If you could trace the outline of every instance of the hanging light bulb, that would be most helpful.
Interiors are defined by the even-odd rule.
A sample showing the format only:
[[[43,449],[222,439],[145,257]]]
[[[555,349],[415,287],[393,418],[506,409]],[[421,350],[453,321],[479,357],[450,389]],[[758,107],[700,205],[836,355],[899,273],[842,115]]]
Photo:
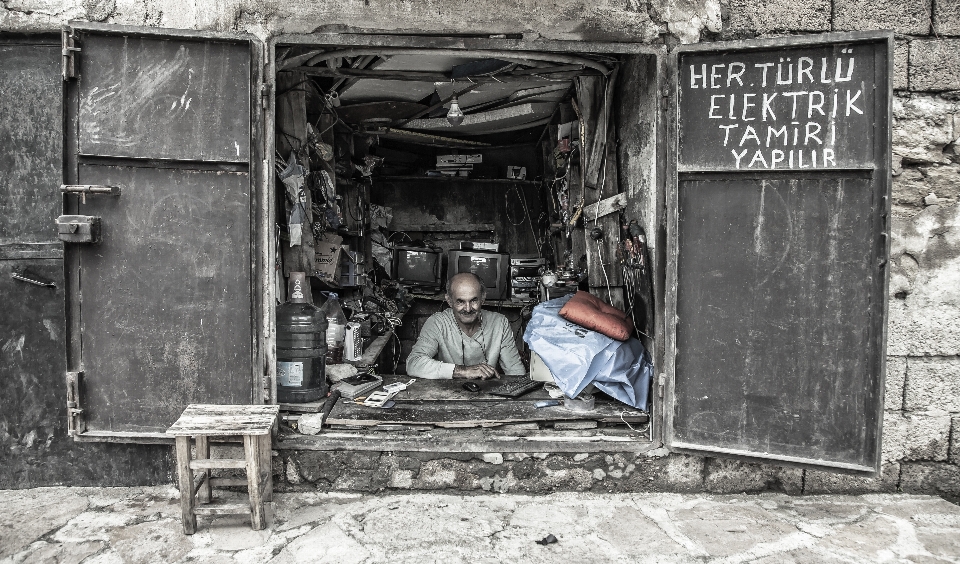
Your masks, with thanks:
[[[446,118],[451,125],[456,126],[460,125],[463,121],[465,116],[458,104],[458,97],[455,95],[452,100]]]

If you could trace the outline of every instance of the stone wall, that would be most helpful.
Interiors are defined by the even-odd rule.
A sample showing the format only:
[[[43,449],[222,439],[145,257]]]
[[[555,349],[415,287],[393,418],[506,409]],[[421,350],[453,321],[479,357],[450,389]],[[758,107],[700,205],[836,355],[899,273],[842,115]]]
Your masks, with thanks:
[[[304,3],[258,0],[5,0],[0,3],[0,31],[48,32],[73,19],[132,25],[249,32],[263,39],[278,34],[354,30],[433,33],[516,33],[535,38],[644,41],[672,46],[683,43],[837,31],[892,29],[896,32],[893,221],[887,381],[882,478],[871,480],[819,472],[667,454],[663,449],[640,455],[537,455],[431,456],[385,453],[285,453],[274,461],[282,487],[294,489],[447,489],[538,492],[556,489],[596,490],[745,491],[779,490],[804,493],[902,490],[960,496],[960,171],[960,0],[806,0],[655,0],[649,3],[636,0],[529,0],[470,2],[443,0],[327,0]],[[90,446],[76,445],[76,457]]]

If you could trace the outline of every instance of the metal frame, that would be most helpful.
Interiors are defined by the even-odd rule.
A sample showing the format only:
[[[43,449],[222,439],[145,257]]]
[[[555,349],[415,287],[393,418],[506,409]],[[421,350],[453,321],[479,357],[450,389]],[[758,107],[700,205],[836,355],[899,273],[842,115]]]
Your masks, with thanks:
[[[880,354],[879,378],[877,438],[878,450],[874,467],[795,457],[789,457],[679,442],[673,438],[673,424],[676,402],[675,394],[677,345],[678,233],[679,210],[678,203],[680,175],[688,172],[678,167],[679,117],[679,78],[678,57],[682,53],[737,51],[798,47],[842,43],[886,42],[889,55],[887,63],[886,119],[877,124],[877,141],[885,140],[887,147],[892,147],[892,84],[894,71],[893,32],[839,32],[793,37],[710,43],[681,46],[672,53],[669,62],[669,78],[667,82],[671,97],[668,111],[669,141],[665,143],[670,177],[666,192],[666,247],[667,251],[666,274],[665,349],[664,368],[668,379],[664,401],[664,426],[663,443],[672,451],[702,455],[717,454],[749,462],[775,463],[791,466],[875,476],[879,474],[882,457],[881,445],[886,358],[888,299],[884,300],[882,311],[883,322],[877,336]],[[873,169],[875,182],[882,184],[886,195],[882,217],[876,218],[885,239],[885,256],[890,257],[889,217],[891,208],[892,160],[891,151],[887,150],[881,154],[880,147],[873,147],[876,165]],[[883,296],[887,296],[889,284],[889,269],[882,265],[884,271],[883,282]],[[863,168],[837,168],[838,172],[864,172]]]
[[[264,228],[268,217],[262,212],[270,200],[268,192],[261,181],[266,170],[263,143],[263,116],[265,108],[261,98],[264,66],[264,49],[262,40],[249,33],[215,32],[133,26],[72,21],[63,29],[71,33],[78,31],[109,35],[130,35],[146,37],[241,43],[248,44],[250,52],[250,160],[247,168],[250,185],[251,209],[250,219],[251,241],[250,255],[251,295],[250,299],[251,347],[251,396],[255,403],[269,403],[270,397],[264,394],[264,366],[269,366],[263,345],[266,333],[273,327],[262,323],[272,294],[272,288],[264,287],[260,271],[265,270],[264,250],[269,247],[269,230]],[[64,248],[65,290],[67,325],[67,371],[83,371],[82,358],[81,305],[78,300],[71,301],[68,297],[79,289],[79,253],[71,245]],[[65,184],[75,184],[79,174],[77,107],[79,102],[78,80],[67,80],[64,84],[64,134],[63,155]],[[116,442],[150,443],[158,441],[157,433],[94,430],[76,434],[73,439],[82,442]],[[63,196],[63,209],[65,214],[76,213],[74,199]],[[226,164],[228,170],[237,166]],[[208,167],[211,163],[197,163]]]
[[[276,56],[278,46],[293,45],[305,46],[312,45],[336,48],[361,47],[408,48],[412,50],[461,51],[530,51],[550,53],[571,53],[650,56],[657,67],[657,91],[665,94],[666,47],[635,43],[537,40],[444,36],[385,35],[359,33],[319,33],[303,35],[297,34],[271,37],[267,43],[266,89],[271,110],[265,114],[265,138],[266,170],[273,170],[276,143],[272,132],[276,127],[275,107],[277,63]],[[666,185],[665,142],[666,124],[658,118],[652,137],[657,147],[656,176],[650,186],[657,191],[657,225],[663,225],[663,199]],[[662,443],[663,400],[655,380],[653,384],[650,434],[640,444],[658,448]],[[297,448],[326,450],[343,449],[371,450],[371,444],[355,441],[330,441],[321,436],[303,439],[318,446],[312,447],[302,445]],[[658,252],[653,257],[655,300],[658,313],[663,310],[662,277],[665,253],[661,238],[657,235]],[[434,451],[448,452],[453,444],[422,439],[408,439],[389,447],[395,450]],[[264,344],[273,359],[276,351],[274,298],[270,303],[270,313],[268,337]],[[658,315],[654,366],[663,366],[663,317]],[[510,447],[502,441],[483,441],[484,448],[511,453],[520,446]],[[273,267],[264,270],[264,287],[271,290],[276,287],[276,273]],[[557,452],[568,451],[580,442],[547,442]],[[267,365],[274,398],[276,393],[275,362]],[[267,173],[266,189],[271,194],[275,189],[275,175]],[[269,198],[269,218],[276,217],[275,201]],[[276,259],[274,247],[268,246],[270,255],[268,264],[272,265]],[[662,96],[656,102],[658,116],[662,114]]]

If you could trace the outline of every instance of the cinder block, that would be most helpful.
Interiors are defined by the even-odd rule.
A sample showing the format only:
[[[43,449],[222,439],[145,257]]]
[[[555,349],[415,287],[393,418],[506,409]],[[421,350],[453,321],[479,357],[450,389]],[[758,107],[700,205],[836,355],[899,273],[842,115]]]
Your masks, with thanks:
[[[909,81],[911,90],[937,92],[941,91],[960,90],[960,38],[946,38],[942,39],[920,39],[911,41],[910,48]]]
[[[960,35],[960,0],[937,0],[934,10],[933,17],[933,24],[934,34],[940,36]]]
[[[634,461],[635,469],[631,476],[632,487],[634,491],[677,492],[698,492],[703,490],[703,479],[705,459],[703,457],[672,453],[666,454],[666,449],[659,449],[651,453],[645,453],[637,455]]]
[[[808,32],[829,31],[831,27],[830,19],[831,11],[831,4],[829,0],[813,0],[809,2],[797,2],[790,0],[730,0],[727,17],[724,22],[724,33],[739,36],[757,34],[764,34],[777,31],[804,31]]]
[[[947,461],[951,419],[949,415],[928,415],[886,412],[884,416],[882,444],[882,462],[891,462],[920,460]]]
[[[888,338],[888,354],[899,356],[954,356],[960,354],[960,241],[960,204],[929,206],[910,218],[893,217],[891,258],[896,270],[892,270],[891,285],[910,292],[901,299],[892,299],[889,303]]]
[[[803,494],[855,494],[897,492],[899,483],[900,467],[898,463],[882,464],[880,476],[876,478],[866,477],[855,475],[815,470],[806,470]]]
[[[924,207],[923,199],[929,192],[925,177],[918,167],[905,167],[900,174],[893,178],[892,188],[893,206],[903,206],[911,208],[918,211]]]
[[[894,122],[893,133],[893,154],[902,158],[905,164],[950,164],[950,159],[944,152],[944,147],[958,139],[954,129],[954,117],[958,110],[957,103],[937,97],[920,95],[909,97],[894,96],[893,105]],[[914,77],[911,73],[911,84]]]
[[[898,411],[902,409],[907,361],[906,357],[898,357],[888,356],[887,359],[885,381],[885,409]]]
[[[905,0],[897,2],[891,2],[887,0],[834,0],[834,31],[878,30],[892,30],[904,34],[926,34],[930,31],[931,19],[931,0]]]
[[[911,358],[908,362],[906,384],[905,409],[909,411],[928,411],[932,410],[950,412],[960,412],[960,359],[954,358]]]
[[[442,489],[455,487],[458,480],[458,474],[462,475],[460,464],[454,461],[448,460],[432,460],[423,464],[420,471],[413,483],[415,489]]]
[[[929,462],[919,462],[915,463],[906,463],[902,464],[901,481],[901,490],[906,493],[929,494],[955,497],[960,495],[960,466],[947,463]]]
[[[905,90],[909,89],[908,73],[909,67],[909,41],[896,39],[894,49],[894,65],[893,88],[896,90]]]
[[[912,207],[918,211],[926,206],[924,199],[932,192],[937,198],[937,205],[950,205],[960,201],[960,165],[955,164],[943,165],[937,164],[904,168],[901,174],[893,179],[893,205]]]
[[[801,494],[803,487],[803,471],[798,468],[776,466],[770,464],[750,463],[728,459],[711,459],[706,459],[706,476],[704,480],[704,488],[708,491],[716,493],[739,493],[773,491],[783,492],[791,494]]]

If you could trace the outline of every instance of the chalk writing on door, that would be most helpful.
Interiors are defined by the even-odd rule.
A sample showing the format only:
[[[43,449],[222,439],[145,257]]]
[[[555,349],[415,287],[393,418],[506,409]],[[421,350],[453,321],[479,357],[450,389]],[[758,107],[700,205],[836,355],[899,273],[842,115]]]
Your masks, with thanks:
[[[870,160],[872,138],[873,55],[869,48],[838,47],[834,49],[775,51],[729,55],[700,55],[683,57],[681,65],[681,163],[688,165],[738,170],[825,169],[864,164]]]

